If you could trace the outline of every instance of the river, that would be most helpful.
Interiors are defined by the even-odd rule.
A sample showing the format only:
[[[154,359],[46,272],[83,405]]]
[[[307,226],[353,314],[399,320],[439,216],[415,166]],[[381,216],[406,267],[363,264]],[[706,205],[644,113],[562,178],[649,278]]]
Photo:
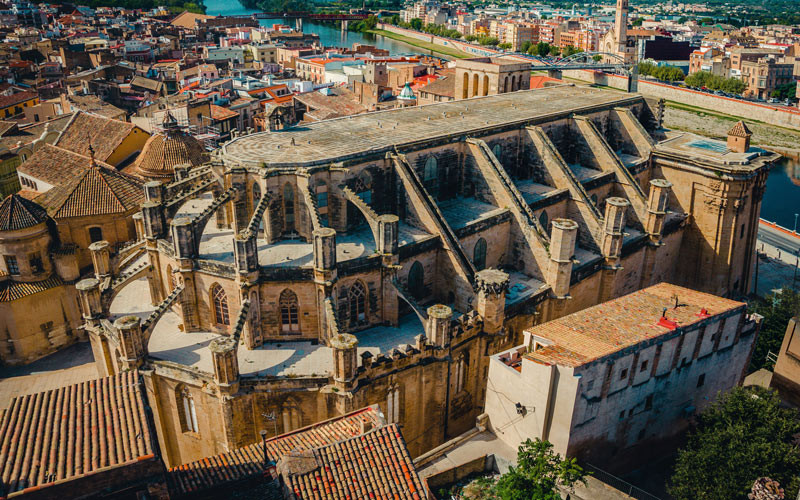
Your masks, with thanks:
[[[785,158],[774,166],[767,180],[767,187],[761,209],[761,218],[778,224],[789,229],[794,229],[795,219],[795,214],[800,214],[800,161]]]
[[[320,36],[320,43],[325,46],[350,47],[355,43],[361,43],[375,46],[378,48],[388,50],[392,55],[411,54],[429,54],[433,52],[381,36],[366,33],[352,32],[344,32],[333,26],[314,23],[304,20],[304,31],[316,33]],[[209,15],[233,16],[248,15],[258,11],[254,9],[246,9],[236,0],[204,0]],[[269,26],[275,24],[286,24],[294,27],[294,20],[272,19],[259,20],[262,26]]]

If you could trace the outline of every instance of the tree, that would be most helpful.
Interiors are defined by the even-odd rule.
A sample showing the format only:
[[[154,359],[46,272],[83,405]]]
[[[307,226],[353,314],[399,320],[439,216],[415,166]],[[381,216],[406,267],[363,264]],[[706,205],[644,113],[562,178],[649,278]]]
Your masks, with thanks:
[[[644,18],[638,17],[637,18],[633,20],[632,25],[634,27],[639,27],[643,25]]]
[[[410,21],[411,28],[415,30],[419,30],[422,28],[423,24],[422,20],[418,18],[412,18]]]
[[[788,287],[766,295],[763,299],[757,299],[748,304],[750,311],[759,314],[764,317],[750,362],[750,369],[755,370],[766,367],[771,368],[766,360],[768,352],[778,353],[784,337],[788,321],[800,311],[800,293],[796,292]]]
[[[532,44],[530,41],[526,41],[522,43],[520,50],[520,52],[524,53],[528,53],[530,48],[531,48]]]
[[[683,16],[678,19],[677,23],[681,25],[687,22],[688,20],[689,19],[685,16]]]
[[[506,42],[498,44],[498,48],[499,48],[503,50],[507,50],[511,48],[513,44]]]
[[[545,42],[538,42],[536,46],[536,55],[541,56],[539,57],[544,57],[549,55],[551,48],[549,44]]]
[[[575,459],[563,459],[552,449],[553,445],[547,441],[537,439],[533,441],[528,439],[518,447],[517,468],[510,467],[508,472],[504,474],[492,485],[484,481],[481,485],[481,498],[509,500],[561,500],[558,487],[570,489],[579,483],[585,484],[586,473],[577,463]]]
[[[594,62],[598,62],[602,60],[603,56],[599,54],[596,54],[592,56],[592,58]]]
[[[780,407],[780,399],[775,392],[761,387],[745,388],[737,387],[710,406],[698,416],[696,428],[690,432],[686,446],[680,449],[668,490],[676,500],[723,500],[744,498],[756,479],[766,476],[779,481],[786,490],[786,498],[795,498],[800,484],[796,474],[800,467],[800,451],[793,442],[793,435],[800,432],[799,411]]]

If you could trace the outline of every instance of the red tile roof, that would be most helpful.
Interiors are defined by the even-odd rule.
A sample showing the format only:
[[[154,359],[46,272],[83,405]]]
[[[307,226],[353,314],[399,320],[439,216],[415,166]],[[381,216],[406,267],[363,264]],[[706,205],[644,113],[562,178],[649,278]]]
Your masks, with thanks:
[[[7,280],[0,282],[0,302],[9,302],[53,288],[64,285],[64,283],[59,276],[55,274],[44,280],[33,282],[20,282],[11,280]]]
[[[143,187],[142,181],[130,175],[108,168],[95,166],[85,170],[78,176],[65,183],[53,188],[36,198],[36,202],[43,206],[53,218],[61,218],[124,213],[139,207],[144,200]]]
[[[65,149],[47,144],[44,144],[41,148],[37,149],[28,159],[19,166],[17,170],[21,173],[55,186],[65,183],[80,175],[91,166],[91,158]],[[102,166],[114,168],[102,162],[97,162]]]
[[[74,479],[107,467],[115,467],[153,457],[152,436],[145,411],[146,406],[137,371],[128,371],[117,375],[14,398],[0,420],[0,469],[2,496],[28,488],[67,479]]]
[[[239,116],[237,112],[231,110],[217,105],[211,104],[210,107],[210,113],[213,120],[217,121],[221,121]]]
[[[752,133],[745,123],[743,121],[739,121],[728,131],[728,135],[738,137],[744,138],[748,137],[752,135]]]
[[[421,482],[414,468],[399,430],[395,425],[388,426],[376,405],[266,440],[268,459],[276,462],[287,456],[280,466],[287,469],[292,487],[300,498],[423,498]],[[172,490],[185,494],[194,494],[203,490],[263,474],[263,448],[260,442],[233,451],[170,469],[168,478]],[[313,459],[312,470],[303,474],[292,474],[292,455],[304,454]],[[371,427],[371,431],[363,432],[364,425]]]
[[[665,317],[680,329],[708,317],[700,312],[704,309],[708,315],[716,315],[738,308],[744,308],[747,304],[666,283],[662,283],[536,326],[528,330],[531,334],[553,342],[551,346],[542,347],[525,355],[528,359],[541,363],[575,367],[588,363],[644,341],[664,335],[676,327],[665,322],[659,323],[663,310],[667,309]]]
[[[0,231],[13,231],[31,227],[47,221],[47,214],[46,210],[36,203],[16,194],[11,194],[0,203]]]
[[[70,122],[64,129],[54,145],[90,157],[89,145],[94,148],[96,158],[103,161],[107,160],[111,155],[136,127],[133,123],[125,122],[93,114],[77,111]]]
[[[25,91],[9,95],[0,95],[0,109],[15,105],[33,99],[38,98],[38,94],[34,92]]]

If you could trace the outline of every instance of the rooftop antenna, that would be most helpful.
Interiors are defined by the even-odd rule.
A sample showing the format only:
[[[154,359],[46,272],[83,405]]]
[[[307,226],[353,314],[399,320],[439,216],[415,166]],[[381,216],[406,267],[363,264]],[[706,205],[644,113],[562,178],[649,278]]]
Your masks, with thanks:
[[[90,153],[91,162],[91,166],[93,167],[97,167],[97,165],[95,159],[95,152],[91,142],[91,138],[90,138],[87,133],[87,140],[89,144],[88,148]]]

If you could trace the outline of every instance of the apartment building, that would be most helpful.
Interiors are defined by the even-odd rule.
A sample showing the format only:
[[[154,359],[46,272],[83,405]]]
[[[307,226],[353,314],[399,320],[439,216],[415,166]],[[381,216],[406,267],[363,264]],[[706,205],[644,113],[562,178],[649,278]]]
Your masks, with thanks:
[[[744,95],[763,99],[767,99],[776,88],[780,86],[794,81],[793,74],[794,62],[780,62],[775,56],[767,56],[754,61],[743,61],[741,65],[741,77],[747,85]]]

